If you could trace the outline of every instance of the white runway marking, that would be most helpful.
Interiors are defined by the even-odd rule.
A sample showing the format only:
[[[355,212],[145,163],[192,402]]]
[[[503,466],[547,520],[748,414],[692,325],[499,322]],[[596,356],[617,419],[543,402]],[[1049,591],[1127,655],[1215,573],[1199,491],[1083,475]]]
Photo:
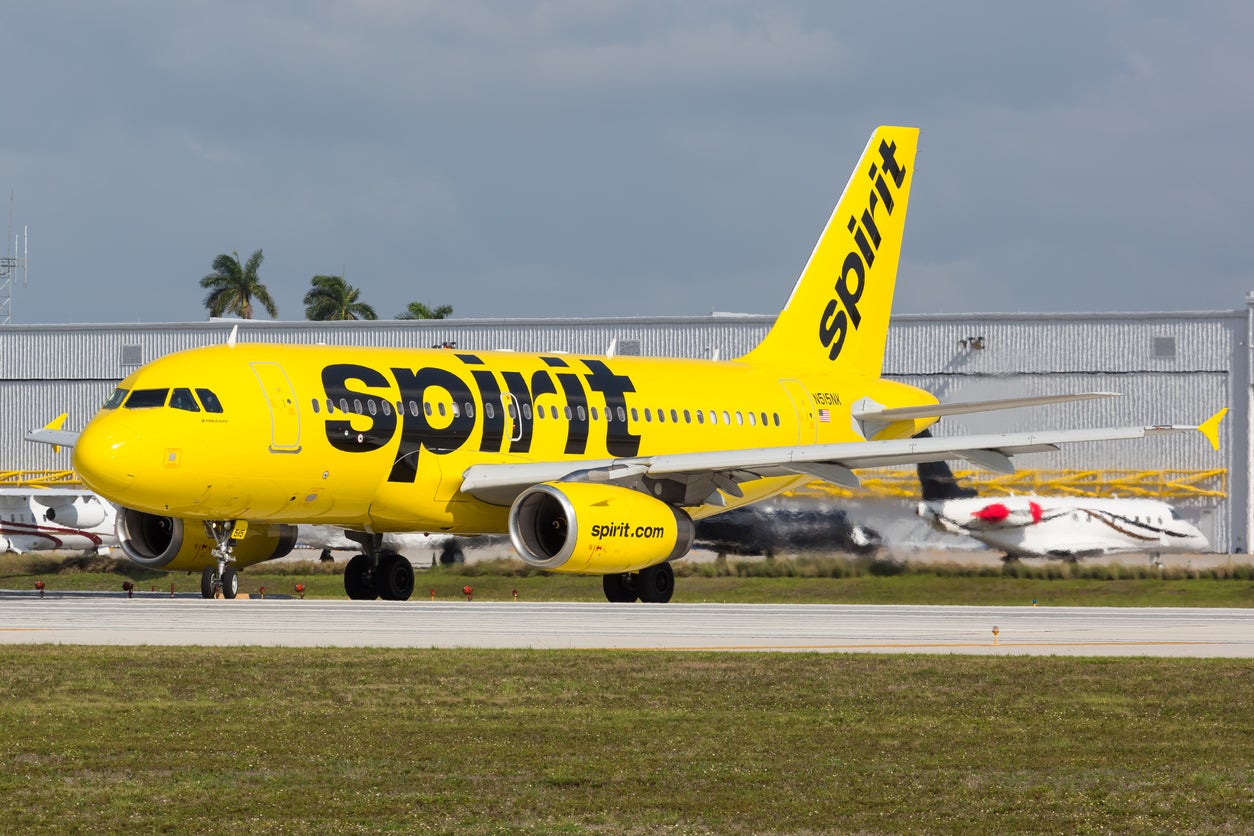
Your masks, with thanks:
[[[1228,609],[812,605],[620,605],[589,603],[362,602],[297,600],[206,601],[201,599],[39,598],[33,596],[0,598],[0,644],[51,643],[113,645],[260,645],[264,646],[546,648],[1032,654],[1127,656],[1254,657],[1254,610]]]

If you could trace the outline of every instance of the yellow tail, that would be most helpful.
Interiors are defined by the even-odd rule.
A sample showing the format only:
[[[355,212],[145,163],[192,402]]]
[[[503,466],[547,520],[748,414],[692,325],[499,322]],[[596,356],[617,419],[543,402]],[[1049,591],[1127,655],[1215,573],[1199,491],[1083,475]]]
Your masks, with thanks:
[[[802,368],[827,366],[844,374],[880,376],[918,139],[918,128],[883,126],[873,133],[788,301],[763,341],[741,359],[755,364]]]

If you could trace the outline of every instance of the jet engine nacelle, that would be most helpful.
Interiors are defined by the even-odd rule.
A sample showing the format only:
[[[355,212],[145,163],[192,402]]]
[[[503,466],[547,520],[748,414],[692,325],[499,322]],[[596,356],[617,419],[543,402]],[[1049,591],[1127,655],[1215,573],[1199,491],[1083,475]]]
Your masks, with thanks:
[[[695,538],[695,526],[687,514],[641,492],[611,485],[573,482],[549,482],[533,486],[517,497],[509,513],[509,531],[514,547],[526,563],[548,571],[579,574],[612,574],[629,572],[681,557],[689,551]]]
[[[121,509],[118,514],[117,533],[119,543],[128,558],[143,567],[167,570],[195,570],[217,565],[212,552],[216,544],[199,521],[157,515],[131,509]],[[244,537],[234,542],[235,565],[241,568],[288,554],[296,544],[297,526],[285,524],[257,524],[249,526]]]
[[[104,523],[109,516],[102,500],[94,497],[84,497],[78,500],[72,497],[62,497],[55,502],[49,503],[44,515],[45,520],[58,526],[75,529],[91,529]],[[45,504],[37,495],[35,501]]]

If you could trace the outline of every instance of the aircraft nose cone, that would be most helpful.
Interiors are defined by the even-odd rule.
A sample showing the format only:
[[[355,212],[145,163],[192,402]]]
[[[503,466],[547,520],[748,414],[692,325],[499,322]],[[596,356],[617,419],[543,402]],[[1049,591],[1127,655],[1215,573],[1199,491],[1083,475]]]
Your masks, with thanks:
[[[79,436],[72,451],[72,466],[87,487],[107,498],[115,500],[121,499],[118,495],[133,483],[134,477],[126,461],[127,445],[124,440],[117,438],[97,422],[90,422]]]

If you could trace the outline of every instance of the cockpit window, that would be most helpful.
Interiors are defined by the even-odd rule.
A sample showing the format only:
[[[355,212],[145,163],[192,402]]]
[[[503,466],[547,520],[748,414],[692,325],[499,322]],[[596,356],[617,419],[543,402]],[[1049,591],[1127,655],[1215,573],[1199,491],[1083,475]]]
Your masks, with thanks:
[[[221,413],[224,411],[221,403],[218,398],[211,390],[204,388],[196,388],[196,393],[204,407],[205,411],[209,413]]]
[[[191,412],[199,412],[200,408],[189,388],[178,388],[173,390],[169,403],[170,407]]]
[[[115,409],[122,404],[129,390],[121,388],[116,388],[111,394],[102,407],[104,409]]]
[[[170,389],[163,388],[161,389],[138,389],[133,391],[125,403],[125,408],[134,409],[164,407]]]

